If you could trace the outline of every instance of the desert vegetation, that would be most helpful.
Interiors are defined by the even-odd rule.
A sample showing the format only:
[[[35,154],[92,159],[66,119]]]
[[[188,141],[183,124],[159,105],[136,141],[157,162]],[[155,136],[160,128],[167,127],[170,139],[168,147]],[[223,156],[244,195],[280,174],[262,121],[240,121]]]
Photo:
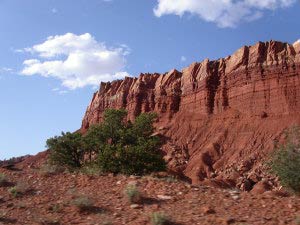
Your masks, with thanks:
[[[124,191],[124,193],[130,203],[140,203],[142,199],[142,196],[138,188],[135,184],[131,184],[127,185]]]
[[[58,166],[64,166],[70,170],[81,169],[89,173],[93,173],[99,169],[103,172],[107,172],[127,174],[133,174],[140,175],[163,170],[166,168],[165,162],[158,151],[161,143],[158,137],[152,135],[154,130],[153,125],[156,115],[153,113],[142,114],[136,118],[134,122],[126,121],[127,112],[124,110],[107,109],[104,113],[103,123],[92,126],[85,135],[78,133],[63,132],[61,136],[56,136],[47,140],[47,147],[51,150],[50,159],[50,164]]]
[[[81,212],[90,210],[94,206],[94,202],[89,196],[83,195],[78,195],[80,196],[76,196],[76,198],[70,203],[73,205],[77,207]]]
[[[296,126],[289,129],[286,133],[286,142],[283,144],[279,144],[275,150],[271,157],[270,164],[271,171],[277,176],[279,177],[281,184],[296,193],[300,194],[300,127]]]
[[[29,191],[30,189],[29,185],[27,183],[23,182],[18,182],[16,185],[8,189],[9,192],[14,198],[19,197],[23,195]]]
[[[150,220],[152,225],[164,225],[171,224],[171,221],[169,217],[164,214],[166,213],[160,212],[153,212],[150,216]]]
[[[3,186],[5,186],[8,182],[6,175],[2,173],[0,173],[0,187]]]

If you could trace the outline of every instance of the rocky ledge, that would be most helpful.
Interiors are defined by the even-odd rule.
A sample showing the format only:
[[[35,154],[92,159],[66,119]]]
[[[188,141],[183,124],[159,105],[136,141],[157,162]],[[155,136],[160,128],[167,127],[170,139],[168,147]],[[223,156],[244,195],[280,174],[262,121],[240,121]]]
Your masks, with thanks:
[[[215,182],[224,185],[235,185],[242,189],[251,189],[257,183],[267,180],[271,185],[276,183],[275,179],[263,173],[263,165],[268,155],[274,148],[274,144],[282,139],[284,129],[300,122],[300,41],[291,44],[275,41],[265,42],[260,42],[252,46],[244,46],[230,56],[212,61],[207,59],[200,63],[196,62],[181,71],[173,70],[164,74],[142,74],[138,77],[126,77],[125,79],[101,84],[99,90],[95,93],[83,119],[81,129],[84,133],[91,125],[101,121],[105,108],[125,108],[128,112],[128,119],[132,120],[142,112],[157,112],[159,118],[156,124],[157,131],[165,140],[162,150],[171,170],[195,183],[206,182]]]

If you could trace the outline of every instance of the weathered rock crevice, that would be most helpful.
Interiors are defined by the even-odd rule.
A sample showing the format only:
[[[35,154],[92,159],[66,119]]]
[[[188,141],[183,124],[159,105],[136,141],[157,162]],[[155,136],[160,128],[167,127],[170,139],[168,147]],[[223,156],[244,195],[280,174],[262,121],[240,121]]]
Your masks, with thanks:
[[[123,80],[105,83],[101,83],[99,90],[95,93],[83,119],[81,129],[84,133],[90,126],[102,120],[104,110],[108,108],[125,108],[128,112],[128,119],[132,120],[142,112],[157,112],[159,119],[156,125],[158,132],[168,139],[162,149],[166,154],[170,168],[183,174],[195,183],[207,178],[228,179],[233,176],[231,171],[237,170],[240,175],[246,177],[254,171],[259,171],[263,160],[274,147],[274,140],[280,138],[283,130],[292,125],[300,123],[300,43],[291,44],[274,41],[264,42],[260,42],[252,46],[244,46],[232,55],[218,60],[211,61],[207,59],[202,62],[192,64],[181,71],[173,70],[164,74],[142,74],[138,77],[127,77]],[[245,164],[248,169],[239,170],[244,162],[255,157],[254,163]]]

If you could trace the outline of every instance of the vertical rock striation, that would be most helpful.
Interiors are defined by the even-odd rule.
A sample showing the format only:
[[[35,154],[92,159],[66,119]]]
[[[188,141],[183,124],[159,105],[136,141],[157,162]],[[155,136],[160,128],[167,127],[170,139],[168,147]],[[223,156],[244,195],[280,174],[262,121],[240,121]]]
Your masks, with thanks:
[[[95,93],[83,119],[81,129],[84,133],[91,125],[101,121],[104,110],[108,108],[125,108],[128,112],[128,119],[132,120],[142,112],[157,112],[159,116],[156,126],[158,131],[167,138],[163,148],[170,168],[190,179],[195,183],[202,181],[207,178],[216,177],[224,179],[230,179],[235,171],[242,177],[252,176],[253,170],[257,172],[266,156],[274,147],[274,142],[280,138],[284,129],[294,124],[300,124],[300,43],[291,44],[274,41],[264,42],[260,42],[253,46],[244,46],[232,55],[218,60],[211,61],[207,59],[200,63],[194,63],[180,72],[176,70],[163,74],[141,74],[138,78],[128,77],[124,79],[106,83],[101,83],[99,91]]]

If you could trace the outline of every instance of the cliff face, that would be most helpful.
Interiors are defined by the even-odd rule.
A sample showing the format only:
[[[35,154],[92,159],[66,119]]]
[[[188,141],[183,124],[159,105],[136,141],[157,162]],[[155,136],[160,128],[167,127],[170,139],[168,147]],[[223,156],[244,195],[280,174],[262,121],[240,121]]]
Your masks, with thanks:
[[[208,178],[216,177],[222,179],[231,179],[238,183],[240,180],[247,179],[254,183],[261,179],[262,175],[260,170],[262,161],[274,147],[274,142],[280,139],[285,128],[295,124],[300,124],[300,43],[290,44],[273,41],[264,43],[260,42],[250,47],[244,46],[229,57],[213,61],[207,59],[200,63],[194,63],[180,72],[175,70],[165,74],[142,74],[137,78],[127,78],[109,83],[101,83],[99,91],[95,93],[82,122],[82,132],[86,131],[91,125],[101,121],[103,111],[107,108],[125,108],[128,112],[128,119],[132,120],[142,112],[148,112],[153,111],[158,113],[159,119],[156,125],[157,131],[167,138],[163,148],[170,168],[186,176],[196,183]]]

